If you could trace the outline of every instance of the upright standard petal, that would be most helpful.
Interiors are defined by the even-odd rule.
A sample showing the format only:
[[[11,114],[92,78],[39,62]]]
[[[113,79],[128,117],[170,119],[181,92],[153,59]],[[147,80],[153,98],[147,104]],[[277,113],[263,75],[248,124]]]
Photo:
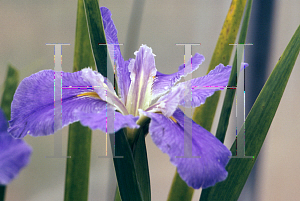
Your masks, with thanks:
[[[52,134],[54,133],[54,70],[43,70],[28,77],[23,80],[18,87],[14,96],[11,107],[11,121],[9,121],[10,126],[8,131],[14,138],[21,138],[28,134],[35,136],[42,136]],[[73,73],[60,72],[62,73],[62,127],[79,120],[73,113],[75,109],[88,113],[102,111],[106,106],[106,102],[100,99],[93,86],[91,83],[83,79],[81,70],[77,72]]]
[[[122,128],[126,127],[135,128],[139,128],[139,125],[136,124],[136,120],[137,121],[139,117],[135,117],[132,115],[122,115],[121,113],[117,112],[110,108],[105,108],[104,110],[98,113],[85,113],[78,111],[77,115],[78,115],[79,118],[82,125],[87,126],[94,130],[94,129],[98,129],[104,132],[111,133],[112,133],[116,132]]]
[[[128,95],[126,105],[126,109],[127,107],[129,113],[136,116],[138,113],[138,109],[144,109],[148,108],[152,98],[151,99],[152,94],[151,93],[154,76],[156,75],[156,71],[154,55],[151,48],[147,47],[146,45],[142,45],[137,53],[135,51],[136,59],[131,61],[128,68],[130,73],[131,82]]]
[[[180,81],[181,78],[186,76],[184,72],[184,67],[192,65],[192,72],[196,70],[202,63],[205,59],[203,55],[196,53],[186,64],[182,64],[178,69],[178,72],[171,74],[168,75],[166,74],[161,73],[157,71],[153,85],[152,94],[152,99],[156,99],[157,98],[165,93],[179,81]]]
[[[188,137],[192,139],[192,146],[193,157],[188,158],[182,157],[184,154],[184,114],[179,108],[173,114],[172,118],[168,118],[161,114],[147,112],[143,112],[144,115],[150,117],[151,121],[149,127],[149,132],[153,141],[162,151],[170,156],[170,160],[177,168],[179,174],[184,181],[190,186],[196,189],[201,187],[206,188],[214,185],[218,182],[225,180],[227,176],[227,172],[225,168],[229,160],[231,153],[222,143],[209,132],[191,120],[192,122],[192,128],[187,128],[187,130],[191,130],[193,133],[188,133]]]
[[[207,97],[213,95],[215,91],[225,89],[227,86],[231,71],[231,66],[226,66],[226,67],[222,64],[217,65],[214,70],[212,70],[205,76],[197,78],[191,80],[191,84],[192,88],[191,90],[192,94],[191,107],[197,107],[204,103]],[[180,102],[180,104],[184,106],[185,105],[184,100],[184,96]],[[179,83],[184,85],[185,83],[184,81],[183,83]]]
[[[0,136],[0,185],[6,185],[12,181],[15,177],[17,177],[22,168],[23,168],[28,165],[30,158],[31,153],[32,151],[31,147],[27,145],[25,141],[20,139],[16,139],[12,138],[6,130],[7,130],[7,122],[4,115],[3,111],[0,109],[0,131],[1,129]]]
[[[128,70],[128,67],[129,61],[124,61],[120,50],[120,46],[118,45],[111,46],[113,45],[109,46],[109,51],[111,59],[111,60],[116,62],[117,78],[119,90],[119,92],[121,96],[124,103],[126,101],[129,88],[130,84],[130,74]],[[101,7],[100,9],[102,17],[106,39],[108,44],[119,44],[117,36],[117,30],[111,18],[111,13],[109,9],[105,7]]]

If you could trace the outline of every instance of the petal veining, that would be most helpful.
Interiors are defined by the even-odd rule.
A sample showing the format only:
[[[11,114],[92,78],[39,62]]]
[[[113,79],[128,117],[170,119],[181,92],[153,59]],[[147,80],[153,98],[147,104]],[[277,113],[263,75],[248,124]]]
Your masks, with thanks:
[[[22,80],[15,93],[11,108],[11,121],[9,121],[10,126],[9,131],[12,136],[16,138],[21,138],[28,134],[35,136],[40,136],[52,134],[54,133],[54,74],[54,70],[43,70],[28,77]],[[106,102],[97,97],[89,96],[91,93],[95,94],[95,90],[93,84],[82,78],[82,71],[72,73],[62,72],[62,127],[79,120],[77,116],[73,114],[75,109],[85,112],[95,112],[102,111],[106,106]]]
[[[90,68],[86,68],[82,70],[82,78],[86,81],[92,84],[92,85],[97,93],[101,99],[113,105],[124,114],[126,115],[128,114],[127,110],[122,102],[118,97],[114,90],[112,85],[109,80],[104,77],[99,73],[96,71],[94,71]]]
[[[136,124],[136,120],[137,121],[139,117],[135,117],[132,115],[123,115],[119,112],[115,112],[112,108],[107,107],[102,111],[98,113],[85,113],[78,111],[78,113],[77,114],[79,118],[82,125],[87,126],[94,130],[94,129],[98,129],[104,132],[111,133],[116,132],[122,128],[126,127],[135,128],[139,128],[139,125]],[[110,113],[110,115],[107,114]]]
[[[108,47],[111,59],[111,60],[116,62],[117,77],[119,92],[121,96],[123,103],[126,103],[127,97],[128,92],[130,84],[130,74],[128,70],[128,65],[130,60],[128,61],[124,61],[120,50],[120,46],[118,45],[109,45]],[[103,22],[106,39],[108,44],[119,44],[117,36],[117,30],[115,26],[111,17],[111,13],[110,10],[104,7],[100,7]]]
[[[147,47],[146,45],[142,45],[137,53],[135,51],[136,59],[130,61],[128,68],[130,73],[131,83],[129,88],[128,99],[127,97],[126,107],[130,114],[137,115],[139,109],[144,109],[148,108],[152,98],[151,99],[152,91],[151,93],[154,76],[156,75],[156,71],[154,55],[151,48]]]
[[[201,187],[206,188],[214,185],[218,182],[225,180],[228,174],[225,168],[229,160],[229,156],[231,156],[231,152],[216,138],[209,132],[191,120],[192,122],[192,128],[186,128],[193,133],[186,133],[187,137],[192,138],[192,151],[193,157],[182,157],[184,154],[184,114],[179,108],[174,112],[173,117],[176,121],[166,117],[161,114],[147,112],[143,112],[144,115],[150,117],[151,121],[149,127],[149,132],[153,141],[163,152],[168,154],[172,163],[176,166],[179,174],[184,181],[190,186],[196,189]]]
[[[192,71],[191,72],[195,71],[201,64],[205,59],[203,55],[196,53],[186,64],[182,64],[178,69],[178,72],[172,74],[166,75],[168,74],[164,74],[157,71],[157,73],[153,84],[152,95],[152,99],[155,99],[167,92],[172,87],[183,77],[186,76],[184,72],[184,67],[190,68],[190,65],[192,65],[191,67]]]
[[[197,107],[204,103],[207,97],[213,95],[215,91],[225,89],[227,86],[231,71],[231,66],[225,66],[222,63],[217,66],[206,75],[202,77],[197,78],[190,80],[192,89],[191,90],[192,94],[191,107]],[[180,102],[180,105],[185,105],[184,100],[184,96]],[[182,84],[186,84],[186,82],[182,82],[184,83],[179,83]]]

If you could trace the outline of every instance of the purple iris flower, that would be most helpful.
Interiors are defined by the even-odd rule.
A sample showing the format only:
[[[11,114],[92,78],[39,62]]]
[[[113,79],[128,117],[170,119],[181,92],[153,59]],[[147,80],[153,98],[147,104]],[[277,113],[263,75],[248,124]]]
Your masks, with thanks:
[[[25,140],[19,139],[15,139],[7,133],[8,123],[2,110],[0,108],[0,185],[6,185],[12,181],[19,173],[21,169],[25,167],[29,162],[30,157],[32,150],[30,146],[26,144]]]
[[[184,67],[191,67],[194,72],[204,60],[204,56],[196,53],[190,61],[180,66],[178,72],[168,75],[158,72],[155,66],[154,55],[149,47],[143,44],[135,54],[135,59],[123,60],[119,46],[108,50],[116,62],[117,79],[120,96],[115,93],[113,86],[105,77],[89,68],[73,73],[62,72],[62,125],[65,126],[73,122],[78,121],[92,129],[99,129],[105,132],[111,133],[125,127],[132,129],[140,128],[136,121],[146,116],[150,118],[149,132],[153,141],[163,152],[168,154],[172,163],[176,166],[180,176],[188,185],[196,189],[201,187],[206,188],[214,185],[228,177],[225,168],[232,153],[222,143],[209,132],[191,120],[192,124],[189,135],[192,139],[192,150],[194,156],[201,156],[201,158],[182,158],[176,156],[184,156],[184,113],[177,107],[184,104],[186,82],[177,83],[185,76]],[[20,84],[15,94],[12,104],[12,118],[9,131],[14,138],[20,138],[28,134],[35,136],[44,136],[54,133],[53,82],[54,70],[43,70],[24,79]],[[191,107],[197,107],[204,103],[206,98],[212,95],[218,88],[203,88],[202,86],[226,86],[231,72],[231,67],[220,64],[206,76],[191,80],[191,86],[201,86],[192,88]],[[101,11],[106,37],[108,44],[118,44],[117,31],[111,17],[111,12],[102,6]],[[106,121],[108,111],[115,111],[114,130],[107,128]]]

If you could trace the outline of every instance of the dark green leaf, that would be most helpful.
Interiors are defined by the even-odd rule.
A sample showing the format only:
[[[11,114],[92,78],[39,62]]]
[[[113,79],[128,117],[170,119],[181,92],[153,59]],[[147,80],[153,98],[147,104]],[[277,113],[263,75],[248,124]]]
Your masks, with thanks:
[[[113,81],[115,80],[112,62],[108,56],[108,49],[107,49],[105,33],[101,15],[98,2],[97,0],[83,0],[89,34],[90,39],[90,43],[92,48],[93,55],[98,72],[109,79],[114,85],[116,92],[117,90],[117,83]]]
[[[150,180],[148,164],[147,153],[145,141],[145,137],[148,132],[148,131],[150,120],[151,119],[147,118],[146,123],[140,127],[140,128],[137,132],[138,137],[133,153],[136,170],[137,178],[139,184],[142,192],[144,201],[150,201],[151,199],[151,195]]]
[[[132,180],[136,189],[135,190],[136,192],[139,188],[141,194],[142,200],[146,201],[150,201],[151,199],[150,179],[149,172],[147,156],[145,140],[145,137],[148,132],[149,124],[151,118],[145,117],[136,122],[140,125],[140,128],[136,130],[132,130],[135,137],[132,142],[127,141],[127,137],[122,143],[124,144],[120,147],[130,147],[130,154],[128,150],[127,162],[123,160],[124,163],[130,163],[129,167],[133,165],[134,169],[123,170],[122,174],[125,174],[125,171],[131,172],[127,177],[129,178],[120,178],[121,180],[117,177],[118,181],[118,185],[125,185],[123,180]],[[138,200],[139,197],[136,198],[131,196],[132,193],[122,186],[119,190],[117,189],[115,197],[115,201],[121,201],[120,193],[122,197],[122,189],[124,190],[125,194],[129,194],[125,196],[130,196],[130,200]],[[120,162],[121,159],[114,159],[114,162],[117,176],[118,175],[116,170],[120,168],[116,166],[124,167]],[[134,161],[130,161],[131,159],[129,155],[133,156]],[[122,150],[118,147],[116,142],[116,149]],[[123,200],[128,200],[128,197],[123,198]],[[119,152],[122,153],[127,150],[123,148],[123,152]],[[127,146],[125,142],[129,143]],[[131,177],[136,177],[136,181],[134,178]],[[116,163],[117,160],[120,163]],[[135,189],[130,189],[133,190]]]
[[[123,130],[122,129],[115,133],[115,143],[111,143],[112,150],[115,150],[115,157],[113,158],[115,169],[118,184],[120,193],[122,200],[127,201],[142,201],[143,199],[142,193],[138,182],[137,181],[136,169],[135,167],[134,160],[132,152],[131,147]],[[114,142],[114,135],[111,134],[110,137],[111,142]],[[118,156],[122,156],[122,158],[118,158]]]
[[[86,14],[86,20],[87,20],[90,39],[90,41],[95,61],[97,69],[102,75],[106,77],[107,75],[107,51],[106,42],[105,34],[100,11],[98,1],[96,0],[83,0]],[[104,45],[99,45],[99,44],[103,44]]]
[[[6,186],[4,185],[0,185],[0,201],[4,201],[5,197]]]
[[[11,119],[10,118],[11,110],[11,102],[12,102],[15,91],[17,88],[19,80],[19,76],[18,72],[13,66],[9,65],[8,64],[8,69],[6,79],[4,83],[4,91],[2,96],[1,105],[2,110],[3,110],[7,120]]]
[[[228,174],[228,178],[223,182],[219,183],[213,187],[209,188],[202,192],[200,201],[213,200],[237,200],[250,173],[252,169],[263,143],[276,112],[293,67],[298,56],[300,48],[300,26],[299,26],[275,67],[254,104],[245,122],[245,156],[254,156],[254,159],[244,158],[232,158],[227,166]],[[236,152],[236,142],[230,147],[233,154]],[[238,137],[244,137],[244,131],[240,130]]]

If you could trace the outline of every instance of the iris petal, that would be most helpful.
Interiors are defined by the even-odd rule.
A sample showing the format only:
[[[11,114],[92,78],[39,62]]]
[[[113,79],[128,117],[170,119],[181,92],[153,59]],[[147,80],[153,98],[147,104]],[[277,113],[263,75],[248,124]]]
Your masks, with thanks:
[[[86,68],[82,70],[82,77],[85,81],[90,83],[94,88],[95,92],[97,92],[100,98],[105,101],[111,104],[116,106],[118,110],[120,110],[123,114],[127,115],[128,114],[127,110],[124,105],[118,97],[114,90],[113,86],[108,79],[104,77],[99,73],[89,68]]]
[[[114,45],[116,46],[109,46],[109,51],[111,58],[112,61],[116,60],[117,80],[118,82],[119,92],[124,103],[126,101],[129,88],[130,84],[130,74],[128,70],[128,65],[130,60],[128,61],[124,61],[120,50],[120,46],[118,45]],[[111,18],[111,14],[110,10],[104,7],[100,7],[104,28],[105,33],[106,37],[106,40],[108,44],[119,44],[117,36],[117,30]]]
[[[43,136],[55,133],[54,128],[54,70],[43,70],[24,79],[20,84],[17,89],[12,102],[11,121],[9,121],[10,126],[8,130],[13,137],[17,138],[21,138],[28,134],[35,136]],[[102,111],[105,106],[106,108],[106,102],[98,98],[90,96],[77,96],[89,92],[95,92],[95,91],[91,83],[82,78],[82,70],[74,73],[70,73],[62,72],[62,85],[65,86],[62,90],[62,127],[79,120],[74,114],[75,109],[85,112],[95,112]]]
[[[122,115],[122,114],[118,112],[114,112],[114,110],[110,108],[105,108],[105,109],[98,113],[86,113],[78,111],[77,114],[79,118],[82,125],[87,126],[94,130],[94,129],[98,129],[104,132],[111,133],[116,132],[122,128],[126,127],[135,128],[139,128],[139,125],[136,124],[136,120],[137,121],[139,117],[135,117],[132,115]]]
[[[156,99],[157,98],[165,93],[179,81],[182,77],[186,76],[184,72],[184,66],[188,66],[187,67],[191,65],[191,60],[192,60],[192,72],[196,70],[201,64],[205,59],[203,55],[196,53],[192,58],[192,59],[188,61],[187,64],[183,64],[180,66],[179,67],[178,72],[171,74],[168,75],[166,74],[161,73],[157,71],[154,83],[153,84],[152,95],[152,99]]]
[[[217,65],[214,70],[212,70],[205,76],[197,78],[191,80],[192,90],[191,89],[192,94],[191,107],[197,107],[205,103],[206,98],[214,94],[215,91],[225,89],[227,86],[229,78],[231,71],[231,66],[226,66],[226,67],[222,64]],[[185,105],[184,100],[184,96],[183,98],[180,102],[180,105]],[[181,83],[179,84],[185,84],[185,82]]]
[[[182,179],[190,186],[196,189],[201,188],[199,187],[206,188],[214,185],[218,182],[225,180],[228,174],[225,168],[229,160],[229,156],[231,156],[231,152],[216,138],[209,132],[191,120],[192,122],[192,128],[189,128],[193,133],[187,133],[188,137],[192,137],[192,146],[193,156],[201,156],[188,158],[180,157],[177,156],[184,156],[184,114],[179,108],[174,112],[173,117],[177,123],[161,114],[147,112],[143,112],[144,115],[150,117],[151,121],[149,127],[149,132],[153,141],[163,152],[168,154],[172,163],[177,167],[177,170]]]
[[[12,181],[15,177],[17,177],[21,169],[25,167],[29,162],[31,153],[32,151],[31,147],[27,145],[25,141],[20,139],[15,139],[10,136],[7,132],[7,122],[3,113],[1,109],[0,110],[0,131],[1,129],[0,136],[0,185],[6,185]]]
[[[146,45],[142,45],[139,50],[140,51],[135,52],[136,59],[131,61],[128,67],[130,74],[131,82],[128,95],[126,106],[130,114],[137,115],[138,109],[144,109],[148,108],[151,101],[152,100],[151,95],[151,91],[153,82],[153,78],[156,74],[156,71],[154,55],[151,48],[147,47]]]

